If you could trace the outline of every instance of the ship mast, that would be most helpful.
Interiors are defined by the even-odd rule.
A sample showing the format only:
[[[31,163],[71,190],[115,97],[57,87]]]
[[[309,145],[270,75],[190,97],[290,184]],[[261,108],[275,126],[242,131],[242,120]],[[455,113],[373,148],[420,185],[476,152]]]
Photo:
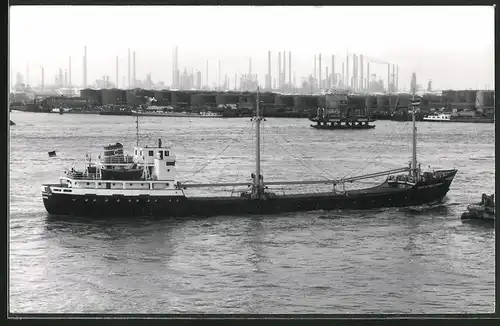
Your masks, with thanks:
[[[139,145],[139,122],[138,120],[139,116],[136,112],[136,146],[138,149]]]
[[[419,173],[417,169],[417,150],[416,131],[417,131],[416,124],[416,116],[415,116],[417,105],[418,105],[416,100],[415,99],[415,91],[413,88],[412,103],[412,125],[413,129],[412,136],[412,166],[411,168],[412,176],[417,180]]]
[[[259,91],[259,87],[257,87],[256,103],[255,126],[256,146],[255,151],[256,149],[255,162],[255,174],[253,180],[253,197],[259,198],[261,193],[261,189],[260,160],[260,123],[262,119],[260,115]]]

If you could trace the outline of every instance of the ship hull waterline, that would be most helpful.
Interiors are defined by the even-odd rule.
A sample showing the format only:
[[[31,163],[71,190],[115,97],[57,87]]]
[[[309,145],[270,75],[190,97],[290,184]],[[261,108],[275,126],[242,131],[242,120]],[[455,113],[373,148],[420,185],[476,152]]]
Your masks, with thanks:
[[[253,199],[245,197],[199,197],[177,196],[126,196],[122,195],[108,196],[60,194],[42,192],[44,205],[49,215],[63,215],[93,217],[185,217],[193,216],[202,217],[225,215],[237,216],[259,214],[259,215],[306,211],[350,209],[358,210],[396,207],[417,206],[441,201],[445,197],[457,170],[450,170],[444,178],[404,188],[389,187],[386,181],[380,186],[371,188],[337,193],[332,192],[315,194],[299,195],[277,195],[264,199]]]

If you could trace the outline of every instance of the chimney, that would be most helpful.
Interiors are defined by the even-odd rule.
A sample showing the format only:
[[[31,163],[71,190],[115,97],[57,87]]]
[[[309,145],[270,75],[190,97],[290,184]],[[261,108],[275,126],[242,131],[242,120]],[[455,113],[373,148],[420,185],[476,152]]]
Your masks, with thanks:
[[[278,77],[277,75],[278,81],[278,88],[281,88],[282,84],[282,80],[281,63],[281,52],[279,52],[278,61]]]
[[[278,88],[281,88],[281,52],[278,52]]]
[[[44,69],[42,66],[41,71],[41,91],[45,90],[44,89]]]
[[[119,88],[119,58],[120,57],[116,56],[116,83],[115,87],[118,88]]]
[[[289,61],[288,59],[289,67],[289,84],[291,88],[292,83],[291,74],[292,76],[291,65],[291,51],[289,51]]]
[[[346,87],[349,87],[350,83],[349,76],[349,57],[347,53],[346,58],[346,76],[345,74],[346,78]]]
[[[64,86],[65,88],[68,87],[68,74],[67,70],[65,70],[64,77]]]
[[[325,69],[326,69],[325,80],[325,88],[329,89],[331,87],[330,84],[331,79],[329,77],[328,70],[328,66],[326,66]]]
[[[393,64],[392,75],[392,90],[395,91],[396,91],[395,88],[395,83],[396,85],[395,80],[396,79],[395,75],[396,77],[395,72],[396,74],[395,64]]]
[[[316,58],[316,55],[314,55],[314,71],[313,76],[314,80],[316,80],[317,74]]]
[[[367,66],[367,91],[370,91],[370,77],[371,79],[370,72],[370,64],[368,61]]]
[[[283,85],[286,85],[286,69],[287,71],[286,66],[287,68],[286,63],[286,51],[283,51]]]
[[[271,51],[268,51],[268,70],[267,87],[268,89],[272,89],[271,80],[272,80],[271,73]],[[236,90],[236,85],[235,88]]]
[[[334,62],[335,57],[336,56],[332,55],[332,71],[331,76],[332,74],[332,85],[333,87],[336,86],[336,82],[335,69],[335,60]]]
[[[87,86],[87,56],[86,45],[84,48],[83,66],[83,87],[86,88]]]
[[[398,85],[399,75],[399,65],[397,65],[396,68],[396,91],[399,91]]]
[[[322,75],[321,76],[322,69],[321,54],[319,54],[319,82],[318,84],[320,89],[323,88]]]
[[[136,60],[135,51],[133,51],[133,59],[132,72],[133,70],[132,76],[132,80],[133,88],[137,87],[136,86]]]
[[[389,94],[390,90],[390,63],[386,63],[388,64],[388,73],[387,77],[388,75],[387,84],[387,91]]]
[[[131,86],[131,63],[130,52],[130,48],[128,48],[128,87],[130,90]]]
[[[342,77],[341,79],[344,85],[342,86],[345,87],[346,87],[345,82],[346,78],[345,80],[345,65],[346,64],[342,63]]]
[[[365,87],[364,74],[364,63],[363,56],[361,53],[360,58],[360,89],[364,91]]]
[[[71,91],[72,87],[72,83],[71,76],[72,72],[71,61],[71,56],[69,56],[69,87]]]

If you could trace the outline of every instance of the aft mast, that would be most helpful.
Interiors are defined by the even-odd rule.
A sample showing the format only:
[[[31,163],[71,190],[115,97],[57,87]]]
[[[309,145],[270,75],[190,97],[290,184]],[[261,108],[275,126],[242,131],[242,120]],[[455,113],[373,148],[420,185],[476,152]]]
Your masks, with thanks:
[[[417,181],[420,174],[420,172],[417,166],[417,145],[416,134],[417,130],[416,123],[416,111],[420,101],[419,99],[415,100],[415,90],[413,89],[412,101],[411,106],[412,104],[412,157],[411,176],[415,179],[413,180]]]
[[[255,173],[253,177],[252,198],[260,198],[262,191],[263,182],[262,177],[260,171],[261,170],[260,165],[260,123],[262,119],[260,115],[259,91],[259,87],[257,87],[256,104],[256,112],[254,120],[255,122],[256,150],[255,161]]]
[[[139,120],[139,116],[140,115],[136,114],[136,145],[137,149],[139,146],[139,123],[138,118]]]

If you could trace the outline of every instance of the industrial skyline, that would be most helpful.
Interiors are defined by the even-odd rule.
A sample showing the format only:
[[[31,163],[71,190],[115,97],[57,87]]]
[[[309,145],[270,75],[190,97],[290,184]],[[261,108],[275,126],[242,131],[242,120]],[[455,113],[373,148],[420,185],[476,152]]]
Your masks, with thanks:
[[[483,88],[487,85],[493,88],[493,38],[487,38],[494,32],[483,28],[493,11],[486,7],[479,7],[482,19],[478,24],[484,29],[477,35],[478,42],[474,42],[474,47],[451,55],[443,49],[455,46],[453,37],[443,40],[440,46],[418,56],[411,54],[419,51],[429,43],[427,39],[415,38],[409,42],[394,39],[394,49],[381,51],[381,44],[370,43],[370,47],[354,44],[357,37],[346,39],[341,36],[332,45],[324,42],[298,48],[296,42],[287,42],[291,35],[283,35],[274,43],[263,35],[258,47],[252,46],[252,42],[244,41],[237,45],[231,40],[222,46],[215,41],[210,45],[199,37],[189,44],[177,35],[160,42],[150,42],[146,33],[142,45],[137,44],[134,37],[127,37],[130,41],[120,43],[127,45],[126,49],[114,47],[112,42],[100,45],[95,39],[102,41],[110,36],[106,33],[91,35],[95,40],[90,40],[86,33],[81,32],[75,40],[70,40],[71,46],[65,47],[57,45],[51,50],[25,53],[20,51],[22,46],[14,35],[21,36],[19,24],[35,24],[30,20],[22,22],[21,18],[30,19],[30,13],[22,10],[11,10],[11,67],[14,72],[26,71],[26,81],[32,85],[53,84],[52,75],[59,75],[58,82],[72,86],[94,85],[97,80],[102,79],[122,88],[134,88],[138,82],[146,80],[163,81],[166,87],[182,88],[186,86],[220,88],[225,85],[229,89],[237,88],[238,84],[257,81],[262,88],[275,89],[292,85],[300,88],[304,81],[312,78],[318,87],[327,88],[333,85],[348,85],[360,90],[367,89],[373,75],[382,80],[386,88],[389,80],[395,89],[409,89],[412,73],[415,72],[424,85],[430,79],[435,88]],[[82,57],[83,47],[83,65],[71,64],[71,57]],[[317,15],[323,13],[323,9],[301,8]],[[219,9],[224,17],[229,17],[230,8]],[[434,14],[440,7],[427,7],[428,13]],[[63,17],[71,16],[72,8],[56,8],[69,13]],[[448,7],[457,11],[455,15],[466,15],[460,8]],[[456,78],[456,71],[462,71],[464,78]],[[125,76],[128,82],[124,86],[119,83]],[[108,10],[104,7],[98,9],[99,15]],[[253,9],[260,13],[264,13],[264,8]],[[68,77],[61,78],[61,68]],[[123,66],[128,59],[127,74]],[[453,16],[454,11],[447,10],[448,15]],[[270,8],[265,13],[273,12],[276,8]],[[46,81],[42,81],[42,67]],[[282,8],[293,13],[293,8]],[[348,8],[353,13],[360,13],[352,8]],[[390,11],[394,11],[393,7],[384,7]],[[404,43],[405,52],[399,43]],[[334,7],[335,11],[345,9]],[[375,25],[369,29],[379,29]],[[209,7],[203,9],[218,10]],[[140,11],[148,9],[139,7]],[[122,12],[126,9],[118,7]],[[442,33],[449,32],[445,28]],[[437,44],[431,40],[432,46]]]

